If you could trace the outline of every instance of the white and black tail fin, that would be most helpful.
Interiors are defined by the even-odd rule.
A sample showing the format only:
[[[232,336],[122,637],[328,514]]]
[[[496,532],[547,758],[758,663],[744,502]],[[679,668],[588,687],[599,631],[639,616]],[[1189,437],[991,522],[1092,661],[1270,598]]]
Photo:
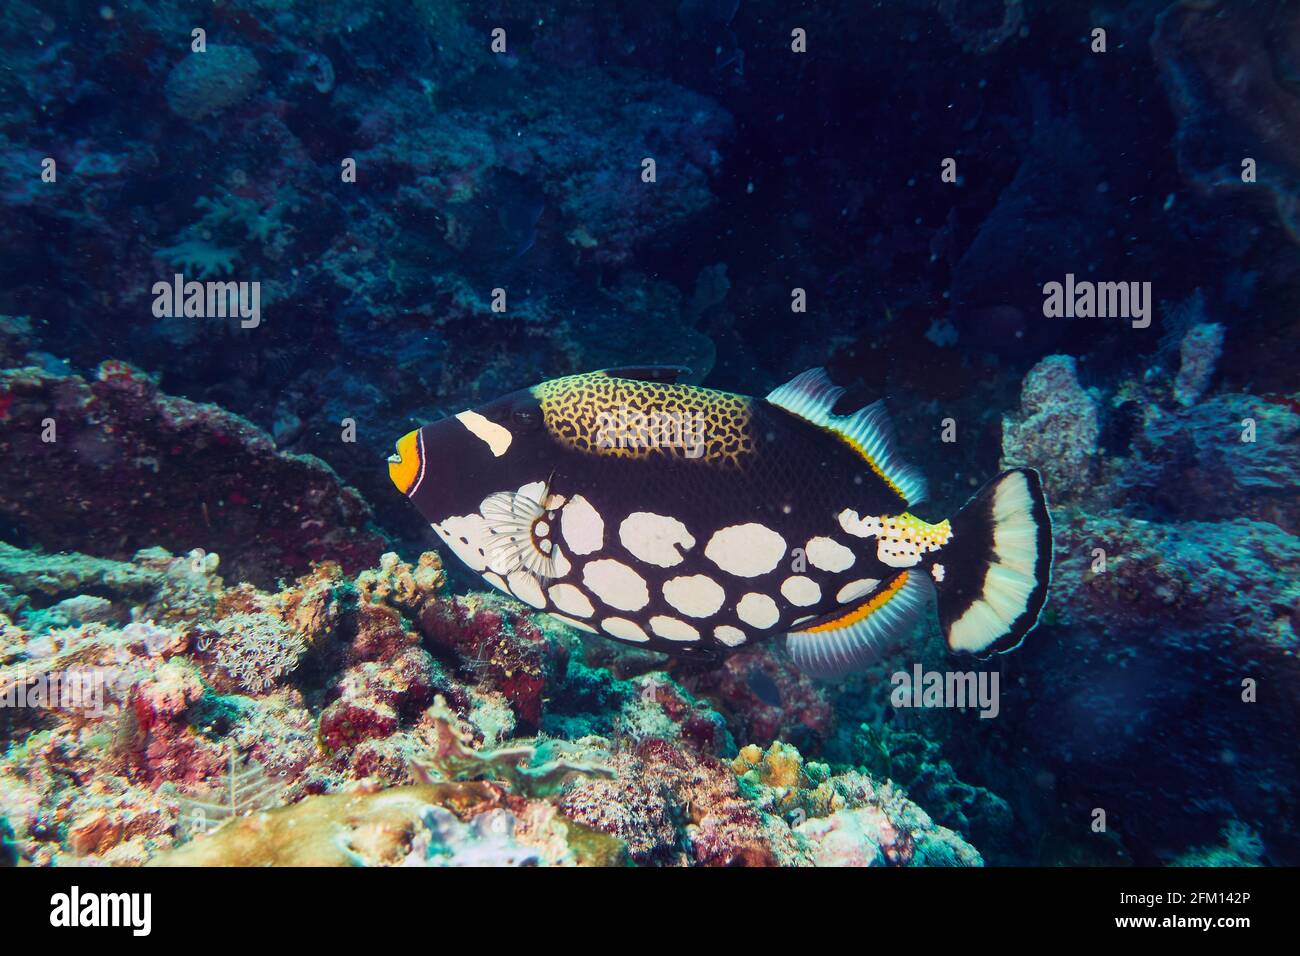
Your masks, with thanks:
[[[1037,623],[1048,593],[1052,562],[1052,528],[1040,476],[1034,469],[1021,468],[1004,472],[984,485],[951,521],[952,538],[934,559],[944,569],[935,586],[941,628],[950,650],[984,657],[1014,649]]]

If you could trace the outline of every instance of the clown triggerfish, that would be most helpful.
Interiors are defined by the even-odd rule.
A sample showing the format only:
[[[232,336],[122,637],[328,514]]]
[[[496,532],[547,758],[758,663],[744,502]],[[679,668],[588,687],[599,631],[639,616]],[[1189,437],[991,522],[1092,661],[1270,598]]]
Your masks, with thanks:
[[[779,633],[798,667],[816,677],[835,677],[864,666],[882,642],[911,628],[935,594],[941,628],[950,650],[984,656],[1013,649],[1035,625],[1046,598],[1052,559],[1051,525],[1038,473],[1028,469],[1008,470],[987,483],[953,518],[932,525],[909,512],[927,494],[924,478],[900,461],[882,402],[843,416],[832,411],[842,393],[820,368],[806,372],[761,400],[680,383],[684,368],[621,368],[555,379],[408,433],[389,460],[390,476],[452,552],[495,587],[573,627],[658,651],[707,658]]]

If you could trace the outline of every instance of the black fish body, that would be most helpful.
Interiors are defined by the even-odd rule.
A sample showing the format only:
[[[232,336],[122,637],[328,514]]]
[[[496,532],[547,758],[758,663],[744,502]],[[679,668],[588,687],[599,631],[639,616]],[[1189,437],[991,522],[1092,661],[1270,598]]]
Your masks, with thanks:
[[[805,373],[762,400],[676,383],[674,369],[629,369],[560,378],[410,433],[399,441],[389,472],[452,552],[497,588],[582,630],[667,653],[710,657],[782,633],[798,666],[814,675],[832,677],[862,666],[881,641],[910,627],[937,593],[941,625],[953,650],[982,654],[1011,649],[1032,628],[1045,599],[1051,560],[1050,523],[1036,472],[1016,469],[993,479],[952,522],[929,524],[908,512],[926,494],[923,478],[899,460],[882,404],[840,417],[831,410],[841,394],[820,369]]]

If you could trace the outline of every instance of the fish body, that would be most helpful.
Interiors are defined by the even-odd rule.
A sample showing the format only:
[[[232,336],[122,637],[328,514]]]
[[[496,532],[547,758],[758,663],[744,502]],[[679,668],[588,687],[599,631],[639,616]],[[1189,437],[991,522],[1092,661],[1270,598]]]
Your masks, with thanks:
[[[818,368],[759,399],[679,383],[682,369],[636,367],[554,379],[412,432],[399,440],[389,473],[451,551],[495,587],[577,629],[674,655],[708,658],[781,634],[798,667],[818,677],[837,677],[867,664],[882,642],[909,629],[937,596],[940,622],[951,650],[982,655],[1012,649],[1036,623],[1050,580],[1051,526],[1037,473],[1027,469],[1008,471],[988,483],[952,521],[926,522],[909,511],[926,495],[922,475],[901,461],[881,402],[845,416],[833,412],[842,391]]]

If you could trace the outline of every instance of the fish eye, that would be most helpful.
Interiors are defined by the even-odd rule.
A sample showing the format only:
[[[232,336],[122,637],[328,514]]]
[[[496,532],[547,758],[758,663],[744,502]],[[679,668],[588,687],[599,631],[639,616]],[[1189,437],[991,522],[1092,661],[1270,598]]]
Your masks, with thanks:
[[[540,422],[540,416],[537,409],[527,408],[518,408],[513,411],[512,418],[514,422],[522,428],[527,429],[534,427]]]

